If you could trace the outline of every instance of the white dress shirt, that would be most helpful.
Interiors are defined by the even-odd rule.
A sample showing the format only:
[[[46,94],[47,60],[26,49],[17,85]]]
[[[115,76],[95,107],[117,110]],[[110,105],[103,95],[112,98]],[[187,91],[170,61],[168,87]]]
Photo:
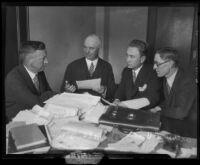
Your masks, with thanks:
[[[89,60],[86,58],[86,60],[87,66],[89,71],[91,64],[92,62],[94,66],[94,72],[95,70],[97,65],[98,59],[98,58],[93,61]]]
[[[35,73],[31,71],[25,66],[24,66],[26,70],[31,78],[33,83],[34,83],[34,80],[33,80],[36,74],[37,73]]]
[[[136,76],[137,79],[137,76],[143,65],[140,66],[140,67],[135,70],[134,69]]]
[[[178,68],[171,76],[167,78],[167,82],[170,88],[170,90],[172,86],[176,75],[178,70]]]

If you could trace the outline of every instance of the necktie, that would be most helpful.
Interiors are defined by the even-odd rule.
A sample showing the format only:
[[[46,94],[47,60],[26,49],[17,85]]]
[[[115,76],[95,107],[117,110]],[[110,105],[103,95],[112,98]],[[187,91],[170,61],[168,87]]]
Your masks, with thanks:
[[[40,91],[39,88],[39,81],[37,75],[35,75],[34,79],[33,77],[33,82],[38,92]]]
[[[134,70],[132,70],[133,82],[134,84],[136,79],[136,74]]]
[[[167,81],[166,82],[166,86],[168,94],[170,93],[170,87]]]
[[[94,71],[94,65],[91,61],[91,64],[89,70],[90,75],[91,77]]]

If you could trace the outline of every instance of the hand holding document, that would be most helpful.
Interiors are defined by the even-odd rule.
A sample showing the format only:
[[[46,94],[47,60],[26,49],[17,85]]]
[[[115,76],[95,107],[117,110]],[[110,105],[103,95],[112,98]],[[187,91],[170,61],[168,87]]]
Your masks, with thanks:
[[[150,103],[148,99],[146,98],[140,98],[136,99],[124,101],[120,102],[123,104],[127,107],[133,109],[138,109],[148,106]]]
[[[76,81],[78,88],[79,89],[91,89],[95,90],[95,91],[100,89],[101,82],[101,78],[97,78],[99,79],[92,79],[88,80]]]

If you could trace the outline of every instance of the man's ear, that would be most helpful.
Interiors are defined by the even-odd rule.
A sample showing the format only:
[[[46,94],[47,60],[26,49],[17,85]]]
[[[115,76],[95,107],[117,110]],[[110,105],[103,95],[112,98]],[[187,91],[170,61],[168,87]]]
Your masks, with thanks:
[[[146,56],[142,56],[141,59],[141,63],[144,63],[146,59]]]

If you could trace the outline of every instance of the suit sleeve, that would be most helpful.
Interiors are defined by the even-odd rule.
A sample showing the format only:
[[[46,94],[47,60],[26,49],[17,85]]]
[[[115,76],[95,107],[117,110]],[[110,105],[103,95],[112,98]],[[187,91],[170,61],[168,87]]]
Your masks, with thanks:
[[[106,98],[109,99],[113,99],[116,87],[115,84],[114,76],[113,72],[112,67],[111,65],[108,65],[108,73],[107,71],[108,75],[107,73],[108,78],[107,87]]]
[[[149,75],[150,77],[147,84],[147,91],[140,97],[146,97],[150,102],[150,106],[147,108],[150,108],[156,106],[160,103],[161,98],[161,94],[162,84],[161,79],[159,79],[154,71]]]
[[[13,103],[14,101],[15,107],[16,108],[11,109],[7,108],[7,112],[6,112],[8,117],[12,116],[13,118],[13,113],[15,113],[14,111],[26,109],[31,109],[34,105],[39,104],[37,105],[43,106],[43,102],[54,95],[54,92],[50,91],[43,92],[40,96],[31,92],[30,90],[25,83],[15,78],[9,78],[9,76],[6,80],[5,85],[5,90],[6,96],[8,100],[12,100]]]
[[[122,71],[120,84],[119,84],[115,94],[115,99],[123,100],[125,97],[125,81],[126,83],[125,76],[125,69]]]
[[[72,73],[73,75],[72,70],[73,70],[71,66],[72,65],[68,65],[66,68],[64,75],[64,76],[60,90],[62,92],[63,92],[65,91],[64,86],[65,88],[65,83],[66,79],[70,84],[72,81]]]
[[[172,106],[162,107],[164,108],[163,112],[166,117],[168,117],[176,119],[182,119],[188,116],[189,113],[193,105],[196,101],[194,100],[197,98],[196,85],[192,80],[187,79],[186,81],[182,80],[184,81],[181,85],[177,90],[175,94],[175,96],[173,100],[173,104],[170,105]]]

